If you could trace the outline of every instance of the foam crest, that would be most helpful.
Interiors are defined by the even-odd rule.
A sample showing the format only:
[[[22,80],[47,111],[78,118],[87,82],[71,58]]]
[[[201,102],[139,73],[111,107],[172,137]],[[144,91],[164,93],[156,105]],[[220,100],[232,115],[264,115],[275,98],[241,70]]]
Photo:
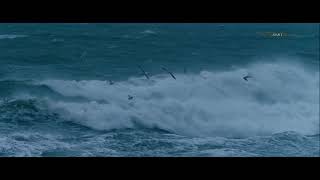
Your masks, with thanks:
[[[48,103],[50,109],[60,114],[67,119],[98,130],[106,130],[137,127],[158,128],[182,135],[196,136],[246,137],[256,135],[267,135],[287,131],[294,131],[304,134],[319,134],[319,72],[312,72],[300,65],[273,63],[257,63],[244,68],[235,68],[234,70],[217,72],[203,71],[198,74],[176,74],[177,80],[172,79],[170,75],[164,74],[153,76],[151,82],[142,77],[131,77],[127,81],[117,82],[113,85],[109,85],[107,81],[99,81],[95,80],[81,81],[49,80],[38,82],[46,85],[65,96],[79,96],[87,98],[90,102],[71,102],[51,99]],[[248,73],[254,77],[247,82],[241,78]],[[126,98],[131,95],[135,98],[131,101]]]

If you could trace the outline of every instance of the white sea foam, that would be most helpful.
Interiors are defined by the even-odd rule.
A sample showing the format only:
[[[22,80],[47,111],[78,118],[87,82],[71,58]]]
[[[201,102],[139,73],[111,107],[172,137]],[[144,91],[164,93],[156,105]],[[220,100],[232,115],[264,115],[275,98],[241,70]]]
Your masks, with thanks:
[[[258,63],[244,68],[235,68],[231,71],[217,72],[203,71],[199,74],[186,75],[182,74],[176,74],[177,80],[172,79],[169,75],[164,74],[151,77],[151,82],[142,77],[136,78],[131,78],[126,81],[118,82],[111,86],[107,81],[90,80],[84,81],[46,80],[37,83],[47,85],[56,91],[66,96],[79,96],[87,98],[91,102],[76,102],[52,100],[48,101],[48,105],[51,110],[58,113],[67,119],[98,130],[106,130],[126,128],[134,128],[138,125],[149,128],[159,128],[179,134],[190,136],[246,137],[257,135],[267,135],[287,131],[294,131],[304,134],[319,134],[319,72],[312,72],[300,65],[277,63]],[[241,78],[249,72],[253,77],[247,82]],[[131,101],[126,98],[129,94],[135,98]]]

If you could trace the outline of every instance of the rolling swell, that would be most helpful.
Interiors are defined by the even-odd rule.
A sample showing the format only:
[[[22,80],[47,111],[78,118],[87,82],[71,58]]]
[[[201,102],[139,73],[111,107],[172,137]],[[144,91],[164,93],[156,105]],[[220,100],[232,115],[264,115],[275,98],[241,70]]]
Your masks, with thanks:
[[[18,81],[0,81],[0,87],[9,85],[12,98],[28,100],[33,98],[40,102],[35,106],[43,106],[48,112],[53,113],[66,120],[97,130],[106,130],[138,128],[155,128],[182,135],[191,136],[249,137],[259,135],[268,135],[288,131],[294,131],[306,135],[319,134],[319,93],[316,89],[319,85],[319,72],[310,71],[302,66],[296,64],[258,63],[227,71],[203,71],[198,74],[176,74],[178,80],[174,80],[166,74],[160,74],[152,77],[150,82],[141,77],[132,77],[125,81],[116,82],[114,85],[110,86],[107,81],[91,80],[76,81],[64,80],[50,80],[22,82]],[[249,72],[255,77],[246,82],[241,78]],[[130,103],[127,98],[128,93],[135,97]]]

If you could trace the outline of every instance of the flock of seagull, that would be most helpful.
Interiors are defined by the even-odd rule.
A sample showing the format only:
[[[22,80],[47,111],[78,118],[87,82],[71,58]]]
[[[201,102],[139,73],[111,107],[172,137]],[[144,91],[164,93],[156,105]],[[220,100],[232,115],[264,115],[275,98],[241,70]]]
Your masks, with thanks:
[[[139,65],[138,66],[138,67],[142,73],[142,75],[144,75],[149,81],[150,77],[149,74]],[[162,70],[171,75],[172,78],[176,80],[176,78],[172,72],[170,71],[165,67],[161,67]],[[249,78],[253,78],[251,77],[253,76],[247,75],[242,78],[246,81],[248,81]],[[81,58],[82,59],[86,56],[87,52],[85,50],[81,55],[80,59]],[[109,85],[114,85],[115,82],[111,80],[109,80]],[[128,100],[133,100],[133,96],[129,95],[128,96]],[[186,74],[187,70],[186,71],[186,67],[184,67],[184,74]]]
[[[150,78],[149,74],[140,66],[138,66],[138,67],[144,76],[149,80]],[[173,73],[166,68],[165,67],[161,67],[161,69],[171,75],[172,78],[176,80],[176,78]],[[249,78],[253,78],[251,77],[253,76],[247,75],[242,78],[246,81],[248,81]],[[113,85],[115,82],[111,80],[109,80],[109,85]],[[128,100],[133,100],[133,96],[129,95],[128,96]],[[187,71],[185,67],[184,68],[184,74],[186,74],[186,70]]]
[[[138,67],[144,76],[149,80],[150,78],[149,74],[140,66],[138,66]],[[172,78],[176,80],[176,78],[173,73],[168,70],[167,68],[163,67],[160,68],[163,70],[169,74],[170,74]],[[109,80],[109,85],[113,85],[115,82],[111,80]],[[132,100],[134,98],[132,97],[134,96],[128,95],[128,100]],[[186,68],[184,68],[184,73],[186,73]]]

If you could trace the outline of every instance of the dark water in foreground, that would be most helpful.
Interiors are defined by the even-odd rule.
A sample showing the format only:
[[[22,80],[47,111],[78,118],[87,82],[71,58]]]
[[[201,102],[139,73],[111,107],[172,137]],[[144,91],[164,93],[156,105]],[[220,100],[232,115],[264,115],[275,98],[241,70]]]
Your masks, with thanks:
[[[319,24],[123,24],[0,24],[0,156],[320,156],[319,127]],[[152,77],[148,81],[141,73],[137,65],[142,66]],[[176,80],[162,70],[163,65],[175,74]],[[254,77],[245,82],[242,77],[248,74]],[[273,36],[271,32],[282,32],[284,36]],[[113,85],[109,85],[109,80],[115,81]],[[128,95],[134,96],[132,100],[128,100]]]

